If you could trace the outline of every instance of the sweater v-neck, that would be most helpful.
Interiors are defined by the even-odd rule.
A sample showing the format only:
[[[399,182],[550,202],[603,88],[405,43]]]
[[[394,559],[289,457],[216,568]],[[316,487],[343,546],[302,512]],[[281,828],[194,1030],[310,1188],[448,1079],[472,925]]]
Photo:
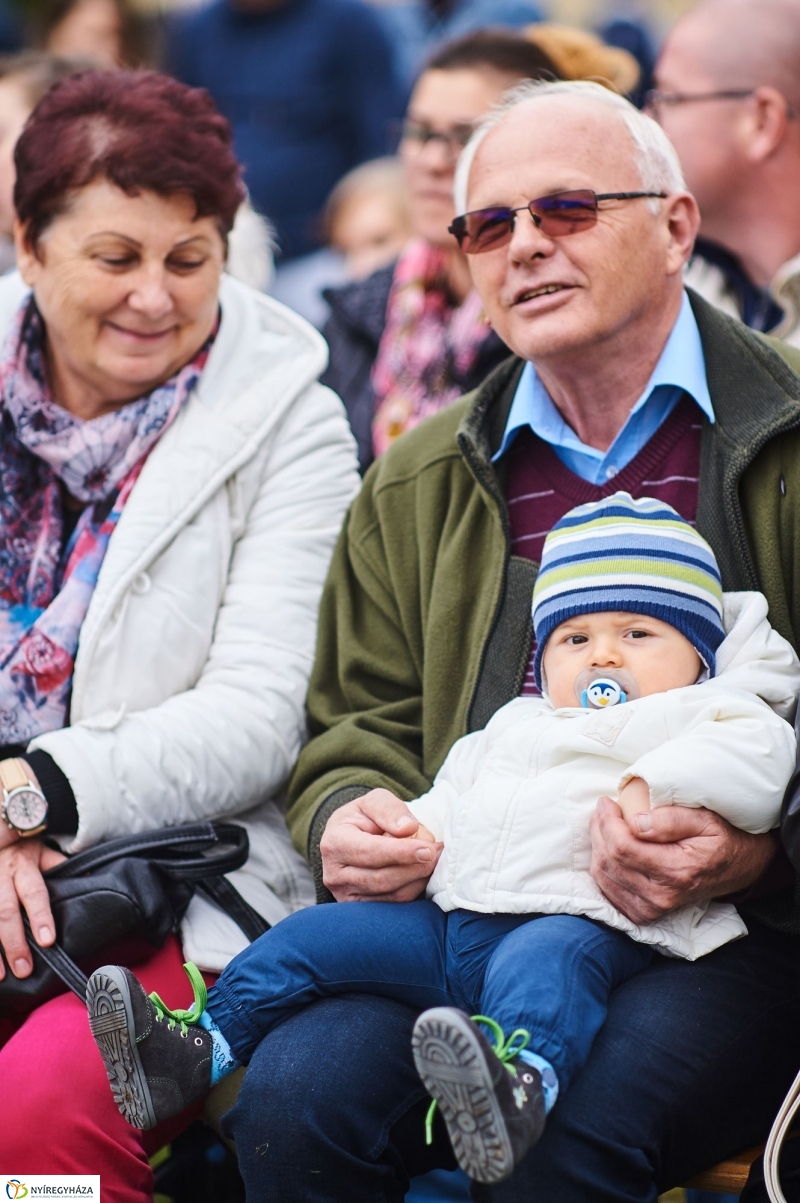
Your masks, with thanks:
[[[597,501],[619,491],[628,492],[635,496],[639,493],[647,480],[692,428],[702,426],[703,415],[689,394],[685,394],[662,425],[632,460],[616,474],[600,485],[596,485],[581,478],[564,465],[551,445],[531,433],[526,449],[530,455],[531,441],[535,443],[536,470],[558,494],[567,497],[576,505]],[[694,463],[693,472],[696,478],[698,464]]]

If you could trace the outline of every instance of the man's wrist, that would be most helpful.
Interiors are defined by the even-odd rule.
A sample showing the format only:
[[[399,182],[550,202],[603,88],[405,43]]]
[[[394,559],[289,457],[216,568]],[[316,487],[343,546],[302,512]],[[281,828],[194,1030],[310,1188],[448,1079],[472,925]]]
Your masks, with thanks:
[[[310,825],[307,849],[307,857],[311,870],[316,892],[318,904],[336,900],[324,884],[322,859],[320,849],[320,843],[329,819],[341,807],[371,791],[372,786],[362,785],[354,785],[340,788],[328,795],[319,806]]]
[[[776,832],[771,832],[757,838],[764,858],[760,866],[753,866],[747,880],[743,881],[735,890],[728,890],[725,894],[719,896],[722,900],[736,905],[744,901],[781,892],[794,884],[795,874]]]

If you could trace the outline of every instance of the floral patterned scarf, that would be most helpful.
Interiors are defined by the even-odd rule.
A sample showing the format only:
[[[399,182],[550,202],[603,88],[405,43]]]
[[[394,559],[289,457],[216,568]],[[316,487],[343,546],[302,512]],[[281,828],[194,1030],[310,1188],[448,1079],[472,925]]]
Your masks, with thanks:
[[[203,370],[213,336],[189,365],[149,395],[89,422],[78,419],[51,398],[45,370],[43,322],[32,298],[22,304],[0,354],[0,744],[25,744],[36,735],[65,726],[79,636],[110,538],[150,450],[175,417]],[[85,506],[65,544],[65,490]]]
[[[464,383],[489,332],[482,314],[482,304],[474,291],[458,306],[451,295],[446,276],[446,255],[422,240],[412,240],[402,252],[397,264],[387,307],[387,323],[381,339],[372,377],[376,406],[373,422],[373,448],[377,458],[397,437],[454,400],[464,392]]]

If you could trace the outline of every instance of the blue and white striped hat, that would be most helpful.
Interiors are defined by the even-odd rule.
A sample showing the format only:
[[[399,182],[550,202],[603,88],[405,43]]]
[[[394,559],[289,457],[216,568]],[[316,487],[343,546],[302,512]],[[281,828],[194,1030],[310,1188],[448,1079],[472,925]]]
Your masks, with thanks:
[[[722,623],[722,593],[719,569],[709,544],[671,506],[652,498],[633,499],[629,493],[619,492],[601,501],[578,506],[567,513],[548,533],[533,594],[533,623],[537,646],[534,662],[535,680],[541,690],[541,659],[550,634],[561,623],[576,615],[604,611],[624,611],[651,616],[671,624],[689,640],[714,676],[716,651],[726,635]]]

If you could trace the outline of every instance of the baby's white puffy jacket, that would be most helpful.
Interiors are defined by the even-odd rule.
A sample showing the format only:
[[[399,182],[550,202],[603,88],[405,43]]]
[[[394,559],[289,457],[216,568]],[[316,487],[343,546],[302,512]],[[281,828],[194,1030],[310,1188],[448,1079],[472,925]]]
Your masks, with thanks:
[[[759,593],[725,594],[723,619],[727,636],[717,652],[717,675],[706,682],[645,697],[607,710],[554,709],[542,698],[518,698],[498,711],[484,730],[465,736],[454,745],[428,793],[409,805],[414,814],[445,846],[426,892],[443,910],[462,909],[490,913],[568,913],[597,919],[665,952],[693,960],[747,931],[733,905],[714,901],[682,908],[651,925],[635,925],[607,900],[590,875],[590,818],[601,795],[615,796],[635,776],[648,782],[652,808],[674,804],[710,808],[737,827],[753,833],[766,832],[778,824],[783,794],[795,764],[795,739],[791,723],[800,686],[800,663],[789,643],[768,625],[766,599]]]

